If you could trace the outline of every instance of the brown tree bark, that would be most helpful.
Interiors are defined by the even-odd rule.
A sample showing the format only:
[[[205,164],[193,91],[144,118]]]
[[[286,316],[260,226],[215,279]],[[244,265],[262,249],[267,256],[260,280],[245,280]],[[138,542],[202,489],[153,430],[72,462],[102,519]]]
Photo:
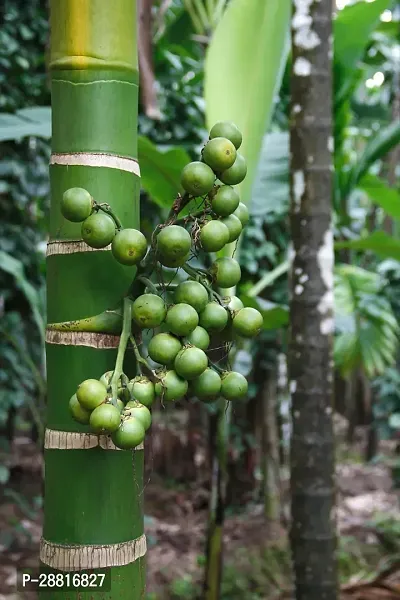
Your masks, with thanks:
[[[264,513],[268,524],[273,531],[280,520],[280,482],[279,439],[276,415],[277,393],[277,380],[275,372],[271,371],[266,373],[267,377],[265,380],[260,393],[261,407],[261,443],[262,453],[261,457],[262,485],[262,496],[264,504]]]
[[[138,0],[138,50],[139,66],[140,86],[141,100],[145,114],[152,119],[160,119],[161,115],[158,106],[155,82],[155,77],[153,65],[152,44],[152,12],[153,0]]]
[[[331,0],[293,0],[292,41],[291,205],[290,214],[291,233],[293,244],[291,282],[291,327],[289,349],[289,375],[292,398],[291,490],[292,506],[291,542],[297,600],[336,600],[338,596],[336,555],[333,412],[333,372],[332,349],[333,319],[333,275],[332,192],[332,4]]]

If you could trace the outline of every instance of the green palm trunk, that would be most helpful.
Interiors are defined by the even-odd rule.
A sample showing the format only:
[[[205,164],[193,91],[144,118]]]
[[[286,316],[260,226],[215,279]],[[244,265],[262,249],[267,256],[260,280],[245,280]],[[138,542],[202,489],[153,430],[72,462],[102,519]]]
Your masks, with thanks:
[[[114,306],[127,290],[134,274],[133,268],[124,267],[114,260],[109,249],[94,251],[81,242],[80,225],[67,222],[60,214],[60,201],[65,190],[71,187],[85,187],[99,203],[108,202],[126,227],[139,227],[139,171],[137,163],[137,121],[138,81],[136,35],[136,2],[132,0],[51,0],[51,68],[53,123],[52,154],[50,170],[52,197],[47,265],[48,323],[89,317]],[[92,591],[83,593],[62,591],[52,592],[51,598],[142,598],[144,594],[144,555],[146,550],[142,516],[143,450],[119,451],[104,437],[83,435],[89,428],[75,423],[69,415],[68,402],[80,382],[88,378],[98,378],[115,364],[118,336],[86,332],[74,333],[47,331],[48,404],[45,443],[45,518],[41,551],[41,564],[59,572],[80,572],[86,569],[111,570],[111,592]]]

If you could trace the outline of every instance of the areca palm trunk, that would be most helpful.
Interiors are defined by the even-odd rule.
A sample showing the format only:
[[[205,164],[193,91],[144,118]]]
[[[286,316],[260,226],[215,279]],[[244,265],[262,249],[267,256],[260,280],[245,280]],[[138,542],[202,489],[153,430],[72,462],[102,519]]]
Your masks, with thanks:
[[[332,221],[332,183],[332,0],[322,0],[318,2],[293,2],[294,13],[292,21],[292,119],[290,139],[291,161],[291,199],[290,220],[293,245],[293,259],[291,271],[291,288],[289,362],[290,389],[292,396],[291,490],[292,507],[291,542],[296,588],[296,600],[336,600],[338,596],[335,518],[335,454],[333,424],[333,277],[334,255]]]
[[[139,170],[137,160],[137,125],[138,79],[136,37],[136,2],[132,0],[51,0],[51,76],[53,121],[52,152],[50,168],[51,190],[50,238],[47,255],[48,323],[61,322],[95,315],[115,305],[126,292],[134,274],[132,269],[121,265],[113,259],[110,249],[92,250],[81,241],[80,224],[69,223],[61,216],[60,201],[65,190],[72,187],[82,187],[88,190],[98,203],[109,203],[126,227],[139,227]],[[68,402],[80,382],[88,378],[97,378],[114,367],[119,336],[102,333],[48,331],[46,335],[48,384],[47,430],[45,436],[45,518],[40,553],[42,568],[60,573],[88,571],[105,572],[110,569],[111,591],[92,589],[87,592],[53,591],[51,598],[142,598],[144,594],[144,558],[146,542],[143,532],[142,500],[143,449],[119,452],[107,437],[88,434],[88,428],[75,423],[69,415]]]

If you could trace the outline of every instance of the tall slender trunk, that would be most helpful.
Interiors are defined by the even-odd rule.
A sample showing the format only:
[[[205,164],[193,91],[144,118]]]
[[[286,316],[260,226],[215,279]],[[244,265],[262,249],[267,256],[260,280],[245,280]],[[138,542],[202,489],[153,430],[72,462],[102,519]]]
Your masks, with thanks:
[[[232,403],[224,400],[220,400],[220,405],[216,414],[210,418],[210,435],[212,454],[211,492],[208,519],[208,528],[206,546],[206,561],[204,585],[204,600],[219,600],[223,566],[223,531],[226,501],[227,475],[227,465],[229,438],[229,432],[231,420]]]
[[[271,371],[266,373],[267,377],[262,389],[262,461],[264,513],[272,531],[279,522],[280,518],[280,480],[279,441],[276,406],[277,400],[277,380],[275,371]]]
[[[94,251],[81,242],[80,227],[63,219],[60,212],[60,201],[65,190],[71,187],[85,187],[99,203],[109,203],[127,227],[139,227],[139,201],[140,175],[137,160],[137,125],[138,79],[136,37],[136,3],[132,0],[51,0],[51,75],[53,122],[52,153],[50,171],[52,197],[50,219],[50,238],[47,255],[48,322],[59,322],[91,316],[113,307],[126,292],[134,271],[117,263],[108,248],[103,251]],[[118,451],[108,438],[87,434],[87,427],[76,424],[69,415],[68,402],[80,382],[88,378],[97,378],[114,367],[119,337],[86,332],[76,333],[47,331],[48,402],[45,441],[45,518],[40,554],[43,569],[50,568],[58,572],[80,572],[93,569],[105,572],[110,568],[111,593],[92,588],[89,592],[52,591],[51,599],[143,598],[145,582],[144,560],[146,541],[143,532],[142,498],[143,450]]]
[[[297,600],[337,600],[337,579],[335,522],[334,445],[332,418],[333,364],[332,360],[333,306],[333,246],[331,197],[332,193],[332,5],[331,0],[293,0],[294,14],[292,22],[292,49],[293,55],[292,82],[291,171],[291,233],[294,247],[291,282],[291,328],[289,350],[289,373],[292,396],[292,415],[291,478],[292,512],[291,540]]]

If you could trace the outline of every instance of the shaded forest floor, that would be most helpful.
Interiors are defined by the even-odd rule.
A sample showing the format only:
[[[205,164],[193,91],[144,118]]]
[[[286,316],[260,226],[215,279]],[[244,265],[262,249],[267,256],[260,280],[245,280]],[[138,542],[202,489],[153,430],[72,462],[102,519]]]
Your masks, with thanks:
[[[347,600],[400,600],[400,511],[399,498],[394,491],[389,471],[382,465],[373,466],[347,461],[339,463],[337,470],[338,504],[337,518],[340,535],[339,558],[343,597]],[[201,579],[204,561],[204,549],[207,491],[196,483],[188,487],[168,485],[153,474],[146,485],[145,494],[146,517],[145,524],[148,541],[148,600],[179,600],[201,598]],[[266,525],[261,504],[249,504],[242,511],[228,512],[224,537],[226,556],[222,600],[291,599],[290,582],[290,562],[287,546],[287,535],[283,525],[271,527]],[[0,461],[7,460],[12,475],[6,486],[0,486],[0,600],[14,600],[25,597],[15,592],[16,571],[37,565],[42,519],[41,492],[42,459],[35,446],[26,437],[16,439],[11,457],[0,457]],[[364,582],[373,580],[374,584],[365,586]],[[36,597],[26,593],[26,599]]]

